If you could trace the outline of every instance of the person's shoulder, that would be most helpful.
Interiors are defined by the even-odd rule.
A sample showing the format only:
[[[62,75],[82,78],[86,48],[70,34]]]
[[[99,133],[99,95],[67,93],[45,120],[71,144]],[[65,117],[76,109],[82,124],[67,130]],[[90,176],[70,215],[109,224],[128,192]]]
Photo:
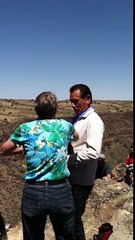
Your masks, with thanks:
[[[67,121],[68,120],[61,118],[63,119],[59,119],[62,123],[69,124],[73,124],[71,122]]]
[[[70,129],[68,128],[73,129],[74,129],[74,127],[72,123],[64,119],[60,119],[62,127],[65,128]]]
[[[92,107],[91,106],[87,112],[88,117],[93,117],[91,116],[95,117],[94,116],[101,118],[97,112],[96,112],[95,108]]]
[[[37,121],[36,120],[32,120],[32,121],[25,122],[21,124],[20,123],[20,128],[25,128],[35,125]]]
[[[93,115],[100,119],[101,119],[101,117],[99,113],[97,113],[94,109]]]
[[[103,124],[104,124],[102,119],[99,114],[95,111],[91,112],[88,116],[88,118],[93,119],[93,121],[102,123]]]

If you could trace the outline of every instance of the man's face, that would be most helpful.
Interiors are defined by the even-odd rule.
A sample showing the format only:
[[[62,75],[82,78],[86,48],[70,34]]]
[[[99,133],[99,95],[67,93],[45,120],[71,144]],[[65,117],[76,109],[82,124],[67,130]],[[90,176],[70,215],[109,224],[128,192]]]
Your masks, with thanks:
[[[80,90],[78,89],[76,90],[70,94],[70,100],[72,107],[77,115],[80,114],[85,111],[85,110],[89,108],[90,104],[90,100],[91,100],[89,96],[88,96],[85,98],[81,98]]]

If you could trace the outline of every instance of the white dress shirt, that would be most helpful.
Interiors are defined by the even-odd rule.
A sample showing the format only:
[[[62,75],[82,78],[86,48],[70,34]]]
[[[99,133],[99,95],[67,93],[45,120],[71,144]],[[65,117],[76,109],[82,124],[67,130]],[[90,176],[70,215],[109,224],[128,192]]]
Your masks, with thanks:
[[[77,153],[77,159],[78,164],[72,166],[72,156],[69,165],[69,169],[71,174],[69,178],[71,184],[84,185],[88,185],[86,186],[92,185],[94,184],[95,176],[97,165],[97,160],[100,154],[102,146],[102,142],[104,130],[104,124],[99,115],[95,112],[93,107],[89,107],[85,112],[78,116],[77,120],[74,124],[75,128],[79,135],[79,140],[75,142],[72,142],[74,153]]]

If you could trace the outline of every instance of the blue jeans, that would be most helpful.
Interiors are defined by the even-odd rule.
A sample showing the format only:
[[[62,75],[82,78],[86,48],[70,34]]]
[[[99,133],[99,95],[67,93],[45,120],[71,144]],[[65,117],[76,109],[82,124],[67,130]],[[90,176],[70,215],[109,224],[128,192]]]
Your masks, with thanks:
[[[86,207],[87,200],[90,194],[93,187],[93,185],[88,186],[72,185],[72,192],[74,200],[75,210],[75,240],[85,240],[85,234],[82,220],[82,216],[85,211],[85,207]]]
[[[44,240],[45,238],[44,234],[47,215],[49,216],[55,233],[56,240],[75,240],[74,228],[75,228],[74,210],[74,206],[70,183],[68,182],[57,185],[45,186],[41,186],[26,184],[24,187],[22,201],[22,213],[23,235],[23,240]]]

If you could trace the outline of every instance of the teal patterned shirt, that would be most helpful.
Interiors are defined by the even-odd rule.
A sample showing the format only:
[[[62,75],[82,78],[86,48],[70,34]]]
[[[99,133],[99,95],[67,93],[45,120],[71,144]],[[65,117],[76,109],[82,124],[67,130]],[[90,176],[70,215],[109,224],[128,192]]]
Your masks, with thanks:
[[[69,171],[67,167],[67,150],[68,144],[73,138],[74,128],[72,124],[63,119],[57,120],[59,119],[52,119],[50,120],[36,120],[29,122],[24,123],[19,126],[10,137],[10,140],[14,142],[18,146],[23,145],[27,161],[27,171],[24,177],[26,181],[27,180],[37,181],[50,180],[59,180],[67,177],[70,175]]]

